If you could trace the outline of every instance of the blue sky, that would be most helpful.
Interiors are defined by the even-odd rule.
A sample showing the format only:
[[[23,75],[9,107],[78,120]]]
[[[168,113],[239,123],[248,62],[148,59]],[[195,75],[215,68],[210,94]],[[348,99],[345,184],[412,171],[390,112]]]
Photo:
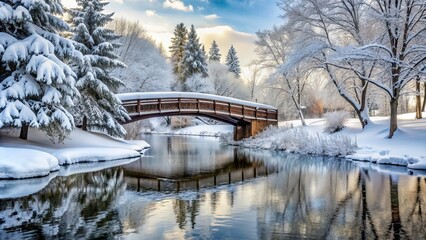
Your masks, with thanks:
[[[280,24],[279,14],[279,10],[276,6],[275,0],[111,0],[110,4],[106,7],[106,12],[115,12],[115,16],[124,17],[133,21],[137,20],[157,42],[161,42],[166,48],[170,45],[170,40],[172,36],[174,27],[179,23],[183,22],[187,26],[194,24],[201,41],[208,49],[212,41],[216,40],[221,50],[222,56],[225,56],[231,45],[234,45],[240,58],[243,67],[255,58],[255,46],[253,43],[256,39],[255,32],[259,30],[269,29],[274,25]],[[63,4],[67,7],[75,7],[75,0],[62,0]]]
[[[279,11],[275,4],[275,0],[111,0],[111,4],[108,6],[108,10],[114,10],[118,15],[122,15],[127,12],[134,13],[127,16],[136,19],[135,13],[140,13],[139,18],[143,24],[144,15],[146,11],[154,11],[157,16],[161,17],[168,22],[177,24],[183,22],[187,25],[194,24],[198,27],[206,27],[218,25],[227,25],[238,31],[250,33],[254,33],[260,29],[270,28],[274,24],[279,23]],[[206,16],[211,16],[211,18],[206,19]],[[184,7],[179,8],[179,5]]]

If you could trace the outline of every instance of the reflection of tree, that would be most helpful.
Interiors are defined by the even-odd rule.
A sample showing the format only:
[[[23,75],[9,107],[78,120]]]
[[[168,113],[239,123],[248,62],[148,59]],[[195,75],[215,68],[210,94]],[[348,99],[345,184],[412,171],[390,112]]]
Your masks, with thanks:
[[[404,231],[402,227],[401,219],[400,215],[399,200],[398,183],[398,179],[393,180],[391,175],[390,177],[389,175],[390,194],[391,210],[391,222],[389,226],[389,230],[393,229],[393,238],[396,239],[400,239],[400,238]]]
[[[263,234],[260,238],[269,238],[270,236],[278,236],[289,231],[299,232],[300,231],[307,231],[306,237],[317,237],[326,236],[331,224],[345,205],[353,196],[356,189],[356,182],[351,184],[346,181],[340,181],[336,182],[337,179],[343,179],[356,168],[352,165],[345,161],[337,162],[333,159],[327,159],[294,155],[280,156],[281,162],[275,162],[279,167],[279,174],[276,176],[271,176],[266,192],[262,194],[265,198],[264,206],[260,206],[259,209],[261,219],[266,219],[265,213],[269,212],[273,212],[272,219],[270,220],[273,224],[272,232],[268,234],[263,228],[258,231]],[[342,195],[339,191],[341,184],[346,189],[350,189],[349,193]],[[312,226],[317,226],[321,225],[322,231],[312,231]],[[319,198],[327,196],[327,200],[323,199],[317,202],[315,198]],[[257,225],[267,227],[268,225],[262,224]],[[313,190],[318,191],[313,194]]]
[[[117,213],[113,208],[117,196],[124,190],[123,171],[119,169],[115,168],[92,173],[80,174],[67,177],[57,177],[44,189],[36,194],[31,195],[23,198],[11,200],[0,200],[0,220],[0,235],[4,232],[12,232],[20,229],[24,232],[27,230],[36,233],[38,238],[63,238],[67,236],[74,236],[78,238],[104,238],[113,234],[121,233],[121,225]]]
[[[178,223],[179,228],[183,230],[186,225],[186,213],[187,215],[186,209],[186,205],[185,201],[177,199],[176,199],[174,200],[173,201],[173,208],[176,219],[176,223]]]
[[[369,168],[359,168],[354,164],[349,162],[287,155],[280,156],[281,163],[271,159],[279,168],[279,174],[268,178],[261,201],[257,204],[258,228],[258,238],[268,238],[297,237],[326,239],[339,237],[360,239],[377,238],[406,238],[408,233],[414,236],[425,236],[424,210],[426,195],[423,187],[426,183],[422,178],[414,178],[410,176],[400,176],[398,180]],[[405,179],[401,184],[400,178]]]
[[[219,200],[219,192],[215,191],[214,191],[210,194],[210,199],[211,213],[213,216],[216,212],[217,204]]]
[[[360,207],[362,212],[361,217],[362,222],[361,226],[361,238],[366,240],[367,236],[367,221],[371,229],[371,231],[375,239],[379,238],[378,237],[377,233],[376,228],[373,221],[372,220],[367,201],[367,195],[366,178],[369,179],[368,171],[364,170],[366,169],[362,169],[361,168],[359,177],[360,176],[358,181],[361,186],[361,202],[360,200],[361,205]],[[361,175],[365,176],[366,177],[361,177]]]
[[[409,223],[413,222],[416,217],[418,221],[423,222],[422,209],[423,197],[422,199],[421,186],[422,178],[418,177],[417,176],[416,187],[416,198],[414,203],[412,209],[408,215],[408,223]],[[424,179],[425,180],[426,182],[426,179]]]
[[[190,220],[192,229],[194,229],[196,222],[196,216],[198,215],[200,207],[200,204],[198,200],[186,200],[176,199],[174,200],[173,201],[173,208],[176,219],[176,223],[177,223],[179,228],[181,229],[185,229],[187,222],[187,217]]]

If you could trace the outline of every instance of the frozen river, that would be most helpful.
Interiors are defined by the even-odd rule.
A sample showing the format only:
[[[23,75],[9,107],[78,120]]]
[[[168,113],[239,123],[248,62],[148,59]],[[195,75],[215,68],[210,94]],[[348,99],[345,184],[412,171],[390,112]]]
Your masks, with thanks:
[[[214,138],[148,135],[143,138],[151,145],[151,149],[139,160],[120,166],[116,166],[92,172],[61,174],[66,176],[12,182],[0,181],[0,230],[0,239],[41,239],[45,238],[78,239],[257,239],[313,238],[317,239],[354,238],[403,238],[426,239],[426,172],[412,172],[402,167],[362,164],[339,159],[294,155],[268,151],[239,149],[222,145]],[[25,189],[29,194],[22,194],[21,188]]]

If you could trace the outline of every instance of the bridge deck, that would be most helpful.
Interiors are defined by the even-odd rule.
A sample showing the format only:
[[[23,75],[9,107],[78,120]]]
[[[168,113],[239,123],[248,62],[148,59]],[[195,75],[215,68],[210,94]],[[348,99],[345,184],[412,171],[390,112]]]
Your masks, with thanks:
[[[197,115],[211,117],[235,125],[241,125],[242,122],[250,122],[250,120],[261,120],[271,122],[278,122],[278,113],[276,108],[268,105],[245,101],[233,98],[219,96],[208,94],[180,92],[161,92],[157,93],[153,93],[134,93],[118,94],[119,98],[128,112],[133,121],[158,116],[185,115]]]

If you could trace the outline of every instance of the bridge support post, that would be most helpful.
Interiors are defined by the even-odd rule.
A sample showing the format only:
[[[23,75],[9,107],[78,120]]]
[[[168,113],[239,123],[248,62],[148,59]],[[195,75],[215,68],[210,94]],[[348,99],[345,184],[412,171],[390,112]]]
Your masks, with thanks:
[[[239,141],[245,138],[248,138],[254,136],[269,126],[277,126],[279,122],[274,122],[263,120],[251,120],[250,123],[243,125],[239,125],[234,127],[234,139],[235,141]]]

